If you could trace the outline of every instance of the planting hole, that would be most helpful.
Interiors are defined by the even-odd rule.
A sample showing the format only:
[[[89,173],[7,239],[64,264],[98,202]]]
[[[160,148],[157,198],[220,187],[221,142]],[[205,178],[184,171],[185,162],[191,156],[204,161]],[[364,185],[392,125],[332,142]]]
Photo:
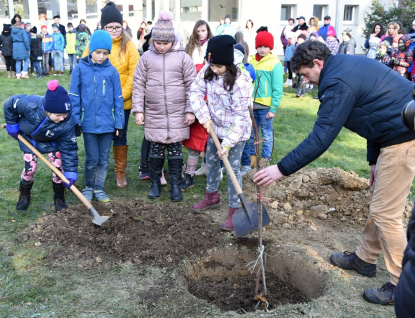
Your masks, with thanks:
[[[259,301],[254,300],[256,281],[256,270],[252,273],[248,271],[247,263],[256,259],[257,254],[245,248],[238,249],[234,248],[218,249],[209,250],[204,258],[189,262],[185,266],[186,285],[190,293],[217,306],[223,311],[252,312]],[[269,310],[285,304],[304,303],[321,296],[327,279],[324,273],[320,273],[315,267],[312,260],[308,263],[298,256],[293,256],[280,251],[277,255],[266,257],[266,279],[267,295],[263,295],[269,303]],[[263,285],[261,279],[259,293],[263,293]]]

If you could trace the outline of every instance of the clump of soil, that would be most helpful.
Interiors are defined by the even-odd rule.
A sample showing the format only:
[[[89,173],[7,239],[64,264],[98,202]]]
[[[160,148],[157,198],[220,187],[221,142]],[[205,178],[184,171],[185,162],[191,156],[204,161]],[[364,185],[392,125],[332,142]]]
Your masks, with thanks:
[[[100,263],[109,263],[129,260],[139,264],[151,264],[165,266],[171,266],[176,265],[185,259],[203,252],[215,246],[220,245],[219,227],[211,223],[209,215],[193,213],[187,206],[175,204],[163,205],[159,203],[154,204],[138,200],[131,203],[125,203],[95,204],[95,208],[102,216],[107,215],[111,218],[103,224],[102,228],[95,225],[91,222],[91,217],[84,206],[78,206],[45,216],[43,220],[31,226],[25,233],[28,239],[37,241],[43,244],[49,244],[48,259],[59,261],[75,261],[83,267],[90,267]]]
[[[237,311],[241,313],[254,311],[255,306],[259,303],[254,299],[253,292],[255,289],[255,275],[240,275],[218,280],[213,280],[208,277],[204,277],[198,281],[188,281],[189,285],[189,292],[199,298],[204,299],[217,306],[223,311]],[[274,274],[266,273],[267,295],[264,296],[268,303],[268,309],[273,309],[278,306],[290,303],[291,304],[303,303],[310,301],[301,292],[283,281]],[[257,308],[263,310],[262,306],[267,306],[264,302]],[[260,293],[264,292],[260,288]],[[261,281],[260,287],[263,286]]]

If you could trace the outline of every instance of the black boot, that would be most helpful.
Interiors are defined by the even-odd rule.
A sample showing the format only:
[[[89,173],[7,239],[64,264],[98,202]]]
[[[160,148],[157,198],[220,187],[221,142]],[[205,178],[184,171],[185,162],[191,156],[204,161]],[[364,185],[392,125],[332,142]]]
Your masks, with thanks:
[[[189,188],[194,186],[194,177],[187,173],[184,173],[184,176],[182,180],[181,181],[180,188],[181,186],[181,191],[184,191],[188,189]]]
[[[29,184],[24,184],[23,181],[20,181],[20,188],[19,186],[20,195],[16,206],[16,210],[21,210],[19,211],[27,210],[30,203],[31,189],[33,185],[34,182],[28,183]]]
[[[164,158],[150,158],[150,180],[151,178],[149,197],[150,199],[154,199],[159,198],[161,189],[161,184],[160,179],[162,175],[162,171],[164,163]]]
[[[65,202],[65,188],[63,184],[64,183],[59,183],[51,182],[53,183],[54,197],[55,212],[57,212],[59,211],[67,208],[67,206]]]
[[[180,188],[181,179],[181,175],[182,169],[183,159],[179,158],[181,159],[169,159],[168,162],[170,178],[171,186],[171,200],[174,202],[178,202],[182,201],[181,186]]]

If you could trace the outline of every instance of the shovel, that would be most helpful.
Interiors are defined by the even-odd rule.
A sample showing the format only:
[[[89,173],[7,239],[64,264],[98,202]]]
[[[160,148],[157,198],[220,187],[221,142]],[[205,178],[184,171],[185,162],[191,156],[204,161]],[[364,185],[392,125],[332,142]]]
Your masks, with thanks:
[[[258,212],[257,203],[252,203],[248,201],[240,186],[227,157],[224,156],[221,158],[225,166],[227,172],[231,180],[240,199],[242,207],[236,211],[232,218],[234,226],[235,236],[240,237],[248,234],[258,229]],[[209,132],[215,144],[218,151],[221,151],[222,149],[220,142],[211,125]],[[267,213],[264,205],[262,203],[262,227],[266,226],[270,223],[270,219]]]
[[[100,216],[99,214],[89,201],[85,197],[73,184],[70,189],[78,198],[88,209],[93,218],[92,222],[100,227],[101,225],[110,218],[107,216]],[[55,167],[35,148],[25,139],[19,134],[18,139],[24,144],[35,154],[63,181],[67,183],[69,182],[61,172]],[[7,126],[3,123],[0,127],[4,128]]]

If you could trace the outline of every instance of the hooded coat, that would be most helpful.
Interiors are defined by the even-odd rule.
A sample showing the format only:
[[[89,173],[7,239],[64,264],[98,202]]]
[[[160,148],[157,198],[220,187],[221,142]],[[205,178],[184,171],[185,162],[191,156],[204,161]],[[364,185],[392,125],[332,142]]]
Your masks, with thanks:
[[[26,34],[25,30],[19,27],[12,27],[12,31],[11,31],[13,42],[13,58],[16,60],[23,60],[30,56],[30,43]]]
[[[21,135],[38,150],[41,154],[52,152],[60,151],[62,159],[62,165],[65,177],[76,180],[77,178],[78,159],[77,152],[78,149],[74,126],[70,111],[63,122],[56,123],[46,116],[44,108],[44,97],[35,95],[16,95],[8,98],[4,104],[4,114],[7,125],[14,125],[19,124]],[[20,149],[24,152],[31,153],[31,150],[19,141]]]
[[[338,54],[344,54],[355,55],[356,42],[355,42],[354,38],[350,38],[350,40],[346,42],[344,41],[340,44],[337,55]]]
[[[144,118],[145,138],[150,141],[159,143],[168,144],[180,142],[189,138],[189,127],[184,122],[186,113],[193,113],[189,100],[189,91],[192,83],[196,76],[196,69],[192,60],[179,43],[176,37],[176,41],[170,50],[164,54],[159,53],[151,43],[149,49],[140,59],[135,70],[133,81],[133,105],[132,110],[133,114],[140,113],[144,113]]]
[[[11,35],[11,26],[6,24],[4,24],[3,32],[2,33],[0,37],[0,50],[2,51],[2,55],[5,56],[12,56],[13,54],[13,41]]]
[[[413,60],[413,54],[409,49],[409,47],[411,43],[410,37],[407,35],[403,35],[399,41],[403,40],[405,44],[405,50],[399,50],[399,48],[393,51],[392,58],[398,60],[400,64],[394,64],[393,66],[393,70],[397,72],[401,75],[404,76],[409,66],[412,64]]]
[[[309,28],[307,30],[309,34],[313,33],[314,32],[318,32],[319,28],[318,24],[319,22],[319,18],[315,16],[312,16],[309,20]],[[314,25],[312,28],[311,24],[311,20],[314,19]]]

